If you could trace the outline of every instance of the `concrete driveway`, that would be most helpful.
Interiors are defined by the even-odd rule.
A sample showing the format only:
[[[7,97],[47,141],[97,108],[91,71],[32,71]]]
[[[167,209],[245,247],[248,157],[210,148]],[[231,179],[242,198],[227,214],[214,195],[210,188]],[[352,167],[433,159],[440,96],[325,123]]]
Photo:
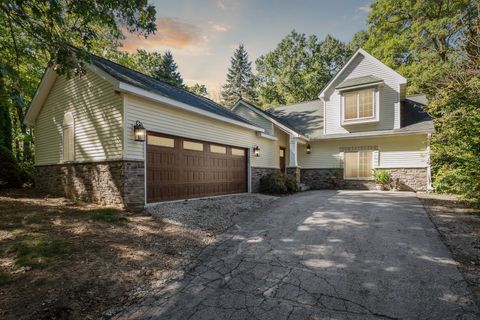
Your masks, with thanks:
[[[279,199],[266,211],[244,220],[224,235],[219,243],[206,249],[201,255],[199,263],[182,279],[173,282],[166,288],[147,298],[122,317],[129,318],[179,319],[438,319],[478,319],[478,312],[463,278],[420,203],[413,193],[380,193],[365,191],[310,191]]]

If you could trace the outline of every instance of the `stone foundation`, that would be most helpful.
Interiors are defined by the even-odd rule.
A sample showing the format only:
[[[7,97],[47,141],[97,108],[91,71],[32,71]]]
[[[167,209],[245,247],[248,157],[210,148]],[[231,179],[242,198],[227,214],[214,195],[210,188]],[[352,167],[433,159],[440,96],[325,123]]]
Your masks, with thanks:
[[[297,186],[299,186],[301,182],[301,169],[298,167],[290,167],[286,168],[286,174],[294,177],[297,183]]]
[[[347,180],[343,179],[343,169],[341,168],[332,169],[328,168],[321,168],[317,169],[301,169],[301,183],[306,185],[312,189],[344,189],[367,190],[375,190],[375,182],[372,180]],[[394,168],[392,169],[383,169],[390,172],[393,181],[398,181],[398,187],[400,190],[413,191],[427,190],[427,168]]]
[[[398,186],[400,190],[417,191],[423,191],[427,190],[427,168],[390,168],[385,170],[389,171],[391,176],[392,180],[398,179]]]
[[[37,189],[41,192],[57,196],[64,196],[71,199],[94,203],[102,205],[120,207],[138,211],[143,209],[144,205],[144,165],[143,161],[106,161],[104,162],[76,163],[55,165],[37,166],[36,171],[35,184]]]
[[[280,170],[275,168],[267,168],[255,167],[251,167],[251,192],[259,192],[260,183],[260,179],[264,176],[270,173],[279,172],[280,172]]]

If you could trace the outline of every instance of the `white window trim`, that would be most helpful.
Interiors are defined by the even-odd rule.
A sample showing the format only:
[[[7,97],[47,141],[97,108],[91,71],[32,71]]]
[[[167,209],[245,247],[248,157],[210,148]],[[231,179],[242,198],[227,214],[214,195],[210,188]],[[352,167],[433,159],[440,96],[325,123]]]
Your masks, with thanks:
[[[371,168],[372,170],[376,168],[375,163],[375,156],[374,152],[378,152],[379,151],[371,150],[358,150],[356,151],[347,151],[343,152],[343,176],[344,180],[355,180],[362,181],[369,180],[373,180],[373,174],[372,174],[368,177],[347,177],[345,167],[346,169],[346,159],[345,154],[348,153],[353,153],[366,152],[370,152],[371,154]],[[357,162],[359,161],[359,157],[357,155]]]
[[[341,104],[340,108],[341,116],[341,126],[369,123],[379,122],[379,118],[380,94],[379,86],[374,86],[372,87],[365,87],[357,90],[347,91],[340,92],[341,98]],[[345,119],[345,92],[357,92],[366,89],[373,89],[373,116],[353,119]],[[358,98],[359,100],[359,95],[357,95],[357,115],[358,113],[359,103]]]

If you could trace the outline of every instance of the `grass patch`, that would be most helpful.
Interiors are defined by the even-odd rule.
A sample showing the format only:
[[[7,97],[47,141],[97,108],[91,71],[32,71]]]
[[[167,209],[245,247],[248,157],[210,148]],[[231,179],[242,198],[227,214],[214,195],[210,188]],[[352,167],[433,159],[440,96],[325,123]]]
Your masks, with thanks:
[[[3,271],[0,271],[0,286],[7,284],[10,282],[10,278],[9,274]]]
[[[55,260],[55,259],[71,252],[71,248],[67,242],[60,240],[51,238],[43,234],[37,233],[30,233],[28,234],[20,235],[15,243],[9,247],[8,253],[16,253],[15,264],[20,267],[43,268],[47,266]]]
[[[92,220],[105,222],[112,223],[123,223],[128,221],[128,219],[123,215],[121,211],[114,209],[108,208],[104,208],[106,209],[99,209],[88,211],[84,213],[87,218]]]

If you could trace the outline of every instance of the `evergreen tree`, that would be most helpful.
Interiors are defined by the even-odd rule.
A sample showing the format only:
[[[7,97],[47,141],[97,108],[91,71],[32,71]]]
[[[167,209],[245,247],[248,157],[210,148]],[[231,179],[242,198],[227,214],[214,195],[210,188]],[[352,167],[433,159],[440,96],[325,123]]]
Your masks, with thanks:
[[[231,59],[231,65],[228,70],[226,83],[222,88],[221,96],[222,94],[223,103],[228,106],[232,106],[238,99],[242,98],[256,103],[256,93],[254,88],[255,82],[251,67],[251,63],[248,58],[248,54],[243,44],[240,44],[238,48],[234,52],[234,54]]]
[[[187,90],[195,94],[206,97],[208,96],[208,92],[206,86],[203,84],[196,83],[195,85],[187,87]]]
[[[177,87],[184,88],[183,79],[178,71],[178,67],[174,60],[172,53],[169,51],[167,51],[162,58],[161,64],[156,68],[154,67],[152,71],[152,76],[157,79],[164,81],[172,85]]]

